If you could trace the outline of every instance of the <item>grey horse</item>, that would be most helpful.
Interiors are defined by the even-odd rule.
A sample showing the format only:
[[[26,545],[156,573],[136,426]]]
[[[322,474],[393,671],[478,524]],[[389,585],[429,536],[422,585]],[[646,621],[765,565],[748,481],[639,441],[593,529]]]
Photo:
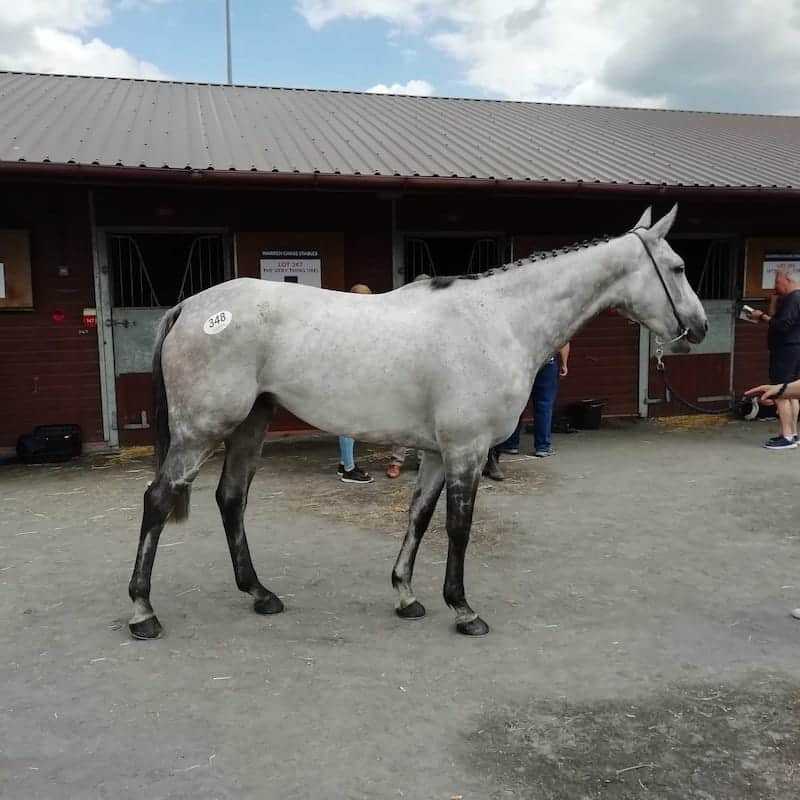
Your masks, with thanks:
[[[216,495],[239,589],[253,596],[255,612],[269,614],[283,610],[283,602],[260,582],[252,564],[243,522],[249,487],[261,453],[264,433],[278,404],[319,429],[369,442],[391,442],[426,451],[410,505],[408,528],[392,574],[399,617],[413,620],[426,614],[411,587],[414,559],[442,490],[446,486],[446,525],[449,542],[443,592],[445,602],[455,611],[457,631],[471,636],[488,633],[488,626],[468,604],[464,588],[464,564],[478,483],[487,451],[510,435],[527,401],[534,376],[545,360],[596,314],[612,307],[680,347],[701,341],[708,327],[703,307],[686,279],[683,262],[665,240],[677,212],[676,207],[651,226],[650,208],[627,234],[549,252],[475,275],[413,283],[381,295],[360,295],[252,279],[235,279],[188,298],[166,313],[158,330],[153,365],[157,465],[155,477],[145,492],[140,540],[129,591],[135,609],[129,628],[136,638],[157,638],[162,629],[150,603],[151,572],[160,534],[166,520],[181,521],[188,516],[190,486],[204,462],[223,441],[227,452]],[[354,348],[348,331],[368,332]]]

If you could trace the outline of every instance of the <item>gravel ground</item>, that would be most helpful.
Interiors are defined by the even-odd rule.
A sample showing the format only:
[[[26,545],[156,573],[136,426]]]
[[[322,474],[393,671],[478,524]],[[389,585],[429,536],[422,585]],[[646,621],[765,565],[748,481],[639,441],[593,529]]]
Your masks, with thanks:
[[[190,521],[165,529],[155,567],[152,598],[166,635],[155,643],[129,640],[127,586],[137,542],[141,495],[152,468],[147,456],[94,457],[60,466],[0,467],[0,669],[0,798],[45,798],[207,798],[443,800],[647,798],[651,800],[797,798],[800,791],[800,626],[787,612],[800,603],[796,503],[800,451],[773,453],[760,448],[772,425],[724,422],[711,426],[612,423],[598,431],[556,437],[557,457],[548,460],[504,459],[505,483],[482,483],[467,568],[467,596],[493,629],[487,638],[459,637],[441,597],[446,542],[440,508],[420,552],[414,586],[429,615],[415,624],[396,619],[389,575],[399,545],[414,474],[410,468],[394,483],[383,476],[388,450],[359,447],[359,457],[377,478],[370,486],[348,486],[335,480],[336,444],[323,437],[269,443],[252,488],[247,520],[253,558],[262,580],[286,601],[286,614],[259,618],[235,585],[213,495],[221,460],[211,460],[196,482]]]

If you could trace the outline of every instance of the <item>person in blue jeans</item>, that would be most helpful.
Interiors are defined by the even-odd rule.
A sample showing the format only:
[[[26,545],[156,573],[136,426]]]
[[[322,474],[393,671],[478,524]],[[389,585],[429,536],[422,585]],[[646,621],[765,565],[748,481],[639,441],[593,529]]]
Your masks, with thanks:
[[[369,473],[361,469],[355,461],[354,454],[354,450],[355,442],[353,438],[339,435],[338,440],[340,455],[340,461],[337,473],[341,481],[348,483],[371,483],[373,480]]]
[[[355,460],[354,453],[355,441],[351,437],[339,436],[338,441],[340,457],[337,473],[341,481],[348,483],[365,484],[370,483],[374,480],[369,473],[359,467]],[[371,294],[370,288],[364,284],[359,283],[351,287],[350,291],[359,294]]]
[[[560,377],[565,377],[568,373],[568,363],[570,351],[570,343],[568,342],[540,368],[535,378],[532,390],[534,421],[534,451],[527,456],[541,458],[552,456],[556,452],[551,443],[552,421]],[[521,416],[514,432],[505,442],[498,446],[499,453],[519,454],[522,418]]]

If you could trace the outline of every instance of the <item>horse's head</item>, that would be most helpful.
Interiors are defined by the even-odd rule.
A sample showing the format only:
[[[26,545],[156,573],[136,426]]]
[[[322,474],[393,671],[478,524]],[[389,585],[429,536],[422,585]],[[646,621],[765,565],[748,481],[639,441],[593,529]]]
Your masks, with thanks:
[[[683,260],[669,245],[665,239],[675,220],[677,209],[676,204],[669,213],[651,226],[651,211],[649,207],[631,231],[639,240],[630,242],[635,256],[624,283],[624,300],[620,310],[632,319],[643,324],[662,340],[678,344],[672,349],[689,351],[688,344],[683,340],[696,344],[704,338],[708,328],[706,313],[699,299],[687,280]]]

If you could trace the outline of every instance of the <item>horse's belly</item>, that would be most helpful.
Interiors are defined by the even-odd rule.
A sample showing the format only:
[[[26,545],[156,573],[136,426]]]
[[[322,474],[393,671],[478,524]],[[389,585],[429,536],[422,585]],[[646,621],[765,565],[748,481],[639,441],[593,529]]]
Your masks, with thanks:
[[[350,436],[359,440],[379,443],[386,442],[422,447],[433,447],[435,443],[434,433],[426,411],[409,396],[408,387],[390,391],[383,387],[354,386],[350,384],[338,387],[328,386],[311,391],[308,386],[298,387],[276,387],[273,393],[280,404],[294,415],[317,428],[334,434]]]

